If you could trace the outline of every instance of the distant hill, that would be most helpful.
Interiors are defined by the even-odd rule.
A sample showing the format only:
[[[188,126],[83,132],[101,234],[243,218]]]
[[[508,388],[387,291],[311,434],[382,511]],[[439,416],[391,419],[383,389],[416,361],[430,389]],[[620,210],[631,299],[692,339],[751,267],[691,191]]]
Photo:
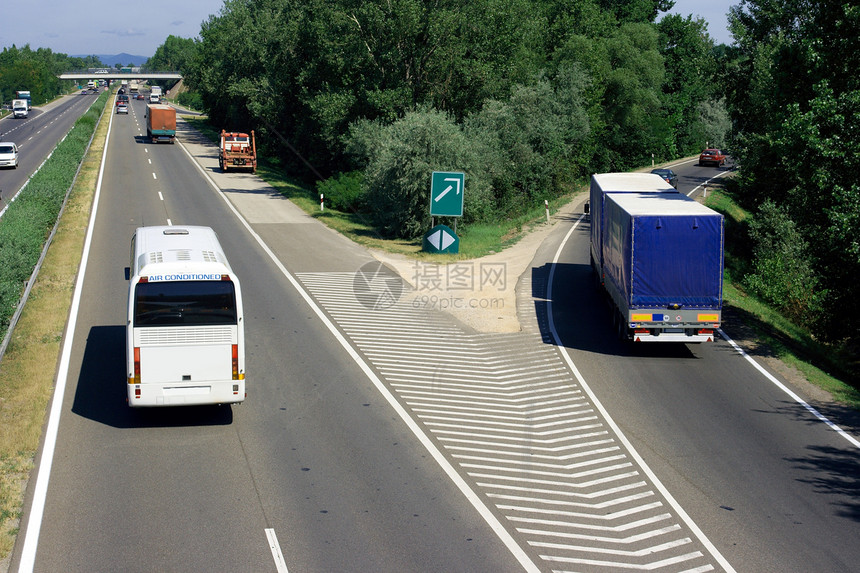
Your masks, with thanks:
[[[139,66],[145,63],[150,58],[146,56],[133,55],[125,53],[113,55],[96,55],[105,66],[109,67],[113,67],[117,64],[124,66],[128,65]],[[85,58],[89,55],[74,55],[73,57]]]

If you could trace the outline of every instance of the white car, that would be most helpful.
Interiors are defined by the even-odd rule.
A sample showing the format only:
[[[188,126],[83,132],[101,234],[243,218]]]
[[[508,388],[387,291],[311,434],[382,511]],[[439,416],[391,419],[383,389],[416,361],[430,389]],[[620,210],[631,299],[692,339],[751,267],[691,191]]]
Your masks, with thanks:
[[[18,168],[18,157],[19,157],[17,145],[12,142],[6,142],[0,141],[0,167],[7,167]]]
[[[116,113],[119,114],[121,113],[128,114],[128,108],[127,104],[121,103],[116,106]]]

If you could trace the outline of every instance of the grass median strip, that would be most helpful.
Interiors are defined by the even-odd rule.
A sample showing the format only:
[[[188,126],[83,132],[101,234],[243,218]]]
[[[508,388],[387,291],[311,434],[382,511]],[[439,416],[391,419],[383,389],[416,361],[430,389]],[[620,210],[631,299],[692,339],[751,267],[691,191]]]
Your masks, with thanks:
[[[52,243],[0,366],[0,455],[0,565],[10,554],[18,531],[24,492],[39,443],[49,400],[53,391],[57,362],[81,256],[109,121],[100,121],[96,128],[96,134],[84,161]],[[102,119],[110,119],[106,113]]]

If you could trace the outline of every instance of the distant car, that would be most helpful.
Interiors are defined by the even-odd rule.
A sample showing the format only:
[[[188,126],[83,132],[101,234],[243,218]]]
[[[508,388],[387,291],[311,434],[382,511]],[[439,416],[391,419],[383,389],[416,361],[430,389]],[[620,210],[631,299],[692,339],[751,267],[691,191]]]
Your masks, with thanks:
[[[0,141],[0,167],[7,167],[18,168],[18,158],[19,158],[17,145],[12,142],[4,142]]]
[[[719,149],[713,148],[710,148],[703,150],[699,157],[699,165],[704,165],[708,164],[718,167],[722,166],[725,162],[727,156]]]
[[[120,95],[125,94],[125,90],[124,88],[120,88],[118,91],[119,96]]]
[[[87,89],[83,89],[81,92],[81,95],[88,95],[88,93],[89,93]]]
[[[116,107],[116,113],[119,114],[121,113],[128,114],[128,105],[124,103],[119,103]]]
[[[138,93],[136,97],[137,100],[144,100],[145,98],[143,94],[139,93]]]
[[[663,178],[664,180],[675,188],[677,188],[677,176],[671,169],[665,168],[658,168],[656,169],[652,169],[650,173],[656,174]]]

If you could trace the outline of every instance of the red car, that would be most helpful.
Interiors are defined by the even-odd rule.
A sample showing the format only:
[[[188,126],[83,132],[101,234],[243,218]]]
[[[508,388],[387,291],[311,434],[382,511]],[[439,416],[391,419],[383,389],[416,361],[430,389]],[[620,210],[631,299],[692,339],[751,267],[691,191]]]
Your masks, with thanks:
[[[725,163],[726,159],[726,155],[721,150],[713,148],[707,148],[699,155],[699,165],[702,166],[707,164],[719,167]]]

